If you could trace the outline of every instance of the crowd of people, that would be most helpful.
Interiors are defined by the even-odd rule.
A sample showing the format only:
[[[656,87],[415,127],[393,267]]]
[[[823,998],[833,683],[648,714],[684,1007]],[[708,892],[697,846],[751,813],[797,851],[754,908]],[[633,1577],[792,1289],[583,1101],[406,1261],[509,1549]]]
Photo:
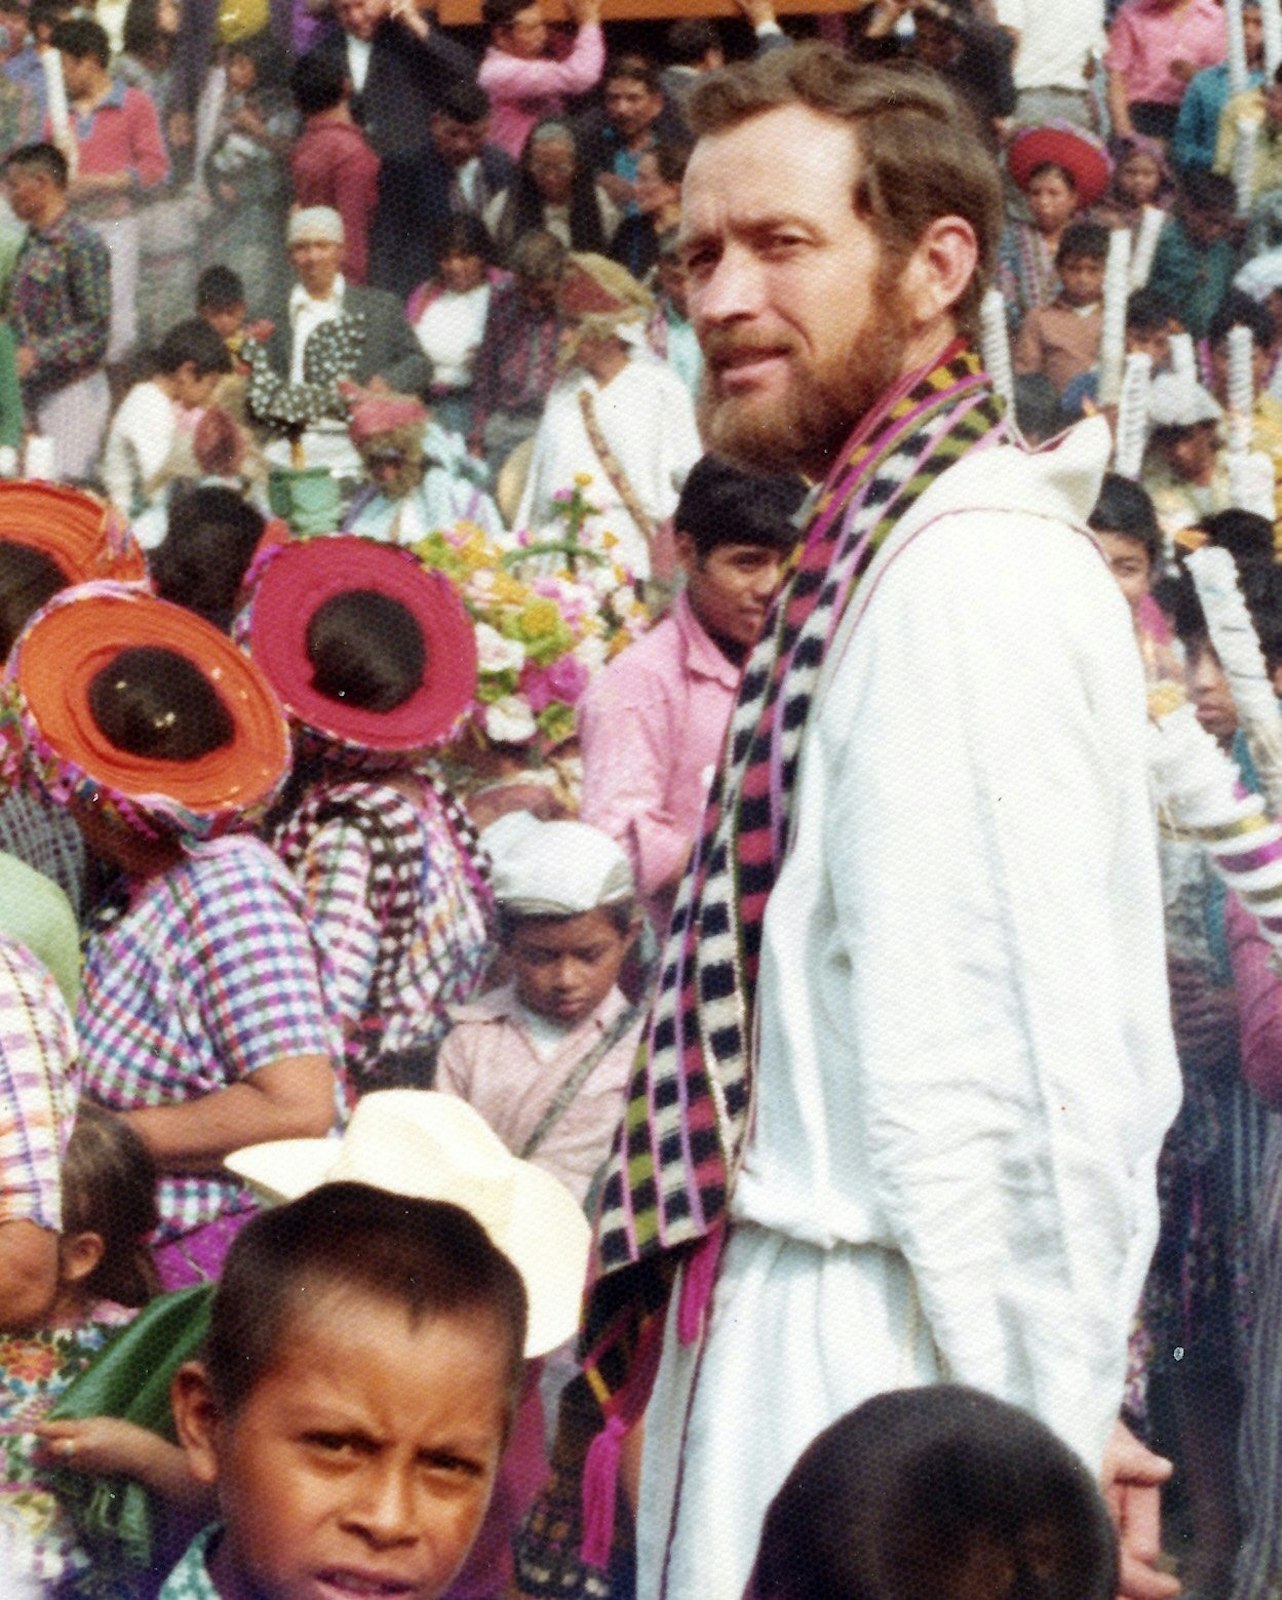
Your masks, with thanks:
[[[875,0],[782,27],[769,0],[739,0],[742,20],[603,25],[598,0],[551,27],[539,0],[482,0],[480,30],[448,26],[413,0],[0,0],[0,1590],[71,1600],[291,1600],[348,1595],[599,1600],[1109,1600],[1277,1600],[1282,1594],[1282,576],[1282,7],[1277,0]]]

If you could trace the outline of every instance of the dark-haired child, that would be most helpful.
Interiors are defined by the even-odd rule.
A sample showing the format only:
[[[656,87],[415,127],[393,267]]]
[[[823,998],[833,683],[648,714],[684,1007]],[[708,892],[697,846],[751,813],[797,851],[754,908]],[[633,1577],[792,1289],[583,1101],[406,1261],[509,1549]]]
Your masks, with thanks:
[[[1110,1600],[1117,1588],[1118,1562],[1115,1538],[1105,1502],[1085,1465],[1048,1428],[1023,1411],[982,1392],[953,1385],[937,1385],[876,1395],[823,1431],[798,1460],[766,1513],[748,1600],[999,1600]]]
[[[1196,338],[1202,337],[1229,290],[1237,262],[1236,236],[1238,232],[1236,192],[1230,178],[1194,169],[1183,174],[1174,213],[1163,226],[1149,275],[1149,287],[1163,294],[1178,309],[1182,324]]]
[[[585,1203],[617,1127],[643,1018],[616,987],[622,966],[638,928],[632,873],[623,850],[599,830],[573,821],[540,822],[524,811],[496,821],[483,837],[491,856],[502,946],[513,971],[512,982],[451,1013],[453,1026],[438,1053],[437,1088],[464,1097],[485,1119],[512,1152],[552,1172]]]
[[[428,752],[453,734],[476,693],[475,631],[446,579],[424,570],[410,553],[348,535],[286,545],[270,554],[257,577],[242,628],[252,655],[271,681],[295,728],[299,759],[294,782],[271,825],[272,843],[306,895],[310,924],[337,968],[349,1066],[355,1091],[401,1083],[421,1087],[430,1081],[431,1055],[447,1027],[447,1006],[471,998],[489,960],[488,919],[491,899],[478,844],[460,808],[434,782],[423,765]]]
[[[220,1170],[226,1153],[260,1140],[325,1133],[337,1118],[335,1071],[341,1055],[330,969],[307,924],[301,893],[269,849],[247,833],[231,831],[271,798],[289,768],[288,730],[270,686],[229,640],[190,613],[125,586],[98,584],[60,594],[28,627],[11,653],[6,672],[24,742],[28,778],[74,814],[90,847],[123,875],[126,903],[103,913],[89,939],[77,1023],[86,1093],[123,1117],[148,1147],[160,1171],[157,1261],[166,1288],[215,1277],[232,1235],[254,1210],[250,1195]]]
[[[1142,486],[1118,474],[1106,473],[1088,524],[1132,613],[1137,638],[1149,682],[1179,678],[1181,669],[1171,649],[1172,631],[1159,607],[1152,598],[1151,590],[1162,564],[1162,537],[1151,498]]]
[[[200,1535],[161,1590],[162,1600],[294,1600],[301,1595],[394,1595],[399,1600],[439,1600],[453,1580],[482,1524],[523,1383],[527,1299],[520,1272],[461,1207],[342,1181],[324,1184],[290,1204],[256,1218],[237,1240],[216,1293],[204,1360],[181,1368],[172,1390],[175,1416],[193,1475],[216,1490],[221,1521]]]
[[[141,515],[162,500],[168,481],[181,470],[191,471],[190,439],[198,414],[208,405],[221,377],[232,371],[232,360],[223,340],[202,318],[192,318],[169,329],[156,353],[154,375],[132,387],[111,422],[104,448],[100,474],[109,496],[121,514],[134,524],[145,547],[158,543],[164,532],[163,518],[139,522]],[[181,464],[173,458],[184,439],[188,448]]]
[[[225,486],[211,485],[194,488],[170,505],[164,540],[149,554],[148,567],[156,594],[196,613],[225,633],[230,631],[244,579],[267,524],[263,515],[232,489]]]
[[[1093,368],[1098,361],[1102,327],[1102,295],[1109,240],[1108,230],[1095,222],[1075,222],[1065,229],[1056,252],[1055,263],[1060,282],[1059,293],[1050,304],[1031,309],[1023,322],[1011,351],[1015,375],[1044,373],[1061,396],[1071,381]]]

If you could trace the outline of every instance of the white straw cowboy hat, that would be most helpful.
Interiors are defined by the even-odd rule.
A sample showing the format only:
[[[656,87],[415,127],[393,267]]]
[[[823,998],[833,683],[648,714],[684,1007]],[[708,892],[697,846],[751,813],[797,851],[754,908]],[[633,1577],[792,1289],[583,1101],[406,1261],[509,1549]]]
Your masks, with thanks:
[[[392,1089],[370,1093],[359,1100],[341,1142],[329,1139],[299,1139],[256,1144],[230,1154],[224,1165],[269,1203],[286,1203],[328,1182],[356,1182],[406,1196],[455,1204],[474,1217],[522,1275],[530,1305],[525,1357],[541,1356],[563,1344],[577,1329],[590,1240],[588,1221],[571,1192],[555,1177],[511,1154],[476,1111],[458,1097],[428,1090]]]

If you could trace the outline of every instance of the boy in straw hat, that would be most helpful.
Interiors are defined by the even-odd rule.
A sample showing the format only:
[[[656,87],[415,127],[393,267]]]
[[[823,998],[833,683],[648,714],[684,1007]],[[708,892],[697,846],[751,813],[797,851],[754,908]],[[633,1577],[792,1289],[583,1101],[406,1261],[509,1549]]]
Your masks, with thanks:
[[[515,520],[516,527],[539,527],[554,517],[553,496],[583,474],[591,479],[590,499],[600,512],[586,523],[587,538],[606,530],[618,538],[618,556],[638,577],[663,576],[672,563],[663,527],[674,513],[681,483],[702,453],[690,393],[670,367],[651,358],[645,348],[645,324],[652,308],[651,297],[622,266],[594,253],[570,254],[561,279],[559,306],[568,326],[562,337],[560,358],[565,374],[551,391],[537,434],[529,474]]]
[[[524,1365],[561,1344],[574,1329],[587,1252],[588,1224],[564,1186],[530,1164],[514,1159],[476,1113],[457,1099],[424,1091],[394,1090],[372,1094],[359,1103],[341,1147],[324,1140],[289,1141],[240,1151],[227,1164],[269,1200],[293,1202],[256,1220],[230,1255],[213,1307],[205,1360],[180,1371],[173,1394],[176,1419],[194,1476],[216,1488],[223,1523],[203,1532],[162,1591],[163,1600],[290,1600],[307,1595],[395,1595],[400,1600],[503,1593],[510,1572],[509,1535],[542,1477],[540,1417],[532,1370]]]
[[[491,855],[501,941],[514,973],[512,981],[476,1002],[452,1009],[454,1027],[442,1045],[437,1064],[436,1087],[468,1100],[513,1152],[556,1175],[585,1205],[618,1123],[642,1022],[641,1008],[629,1005],[616,982],[638,927],[632,870],[621,847],[598,829],[573,821],[539,822],[527,812],[514,812],[487,829],[483,839]]]

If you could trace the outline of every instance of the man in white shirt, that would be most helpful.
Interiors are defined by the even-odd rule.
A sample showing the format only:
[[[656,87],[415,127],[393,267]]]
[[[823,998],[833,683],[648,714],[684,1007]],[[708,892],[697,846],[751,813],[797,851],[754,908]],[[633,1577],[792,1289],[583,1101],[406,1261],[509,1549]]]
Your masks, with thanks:
[[[1108,431],[1092,421],[1036,455],[1012,441],[971,342],[1001,223],[1000,179],[944,89],[807,44],[731,70],[694,92],[687,112],[698,140],[684,181],[681,244],[707,373],[701,419],[707,446],[758,470],[801,470],[817,482],[799,558],[746,664],[719,772],[665,946],[647,1050],[603,1189],[587,1335],[612,1424],[590,1466],[585,1502],[611,1505],[604,1478],[621,1431],[644,1413],[636,1570],[643,1600],[740,1600],[765,1509],[801,1450],[828,1424],[876,1391],[951,1378],[1025,1407],[1069,1442],[1115,1496],[1155,1484],[1165,1469],[1118,1425],[1131,1320],[1156,1236],[1156,1156],[1180,1096],[1166,990],[1161,898],[1146,766],[1144,683],[1125,607],[1084,527],[1109,451]],[[1135,1556],[1157,1554],[1125,1507],[1123,1593],[1155,1599],[1177,1589]],[[646,1403],[643,1361],[622,1383],[615,1365],[629,1334],[663,1327],[657,1382]],[[605,1527],[589,1520],[586,1557],[602,1559]]]
[[[578,473],[592,476],[587,498],[598,510],[585,526],[588,536],[608,531],[619,541],[615,554],[639,579],[671,577],[670,522],[685,476],[703,453],[689,392],[673,369],[648,353],[644,339],[645,318],[653,306],[649,295],[622,266],[592,252],[569,255],[558,292],[561,311],[571,324],[564,335],[560,355],[570,369],[551,391],[535,438],[534,451],[515,526],[538,528],[556,519],[553,495],[572,486]]]
[[[1090,88],[1105,47],[1104,0],[1076,0],[1070,5],[1055,5],[1043,0],[996,0],[996,21],[1011,34],[1016,44],[1013,68],[1016,91],[1015,122],[1032,127],[1057,117],[1097,132],[1099,125],[1099,106]]]

